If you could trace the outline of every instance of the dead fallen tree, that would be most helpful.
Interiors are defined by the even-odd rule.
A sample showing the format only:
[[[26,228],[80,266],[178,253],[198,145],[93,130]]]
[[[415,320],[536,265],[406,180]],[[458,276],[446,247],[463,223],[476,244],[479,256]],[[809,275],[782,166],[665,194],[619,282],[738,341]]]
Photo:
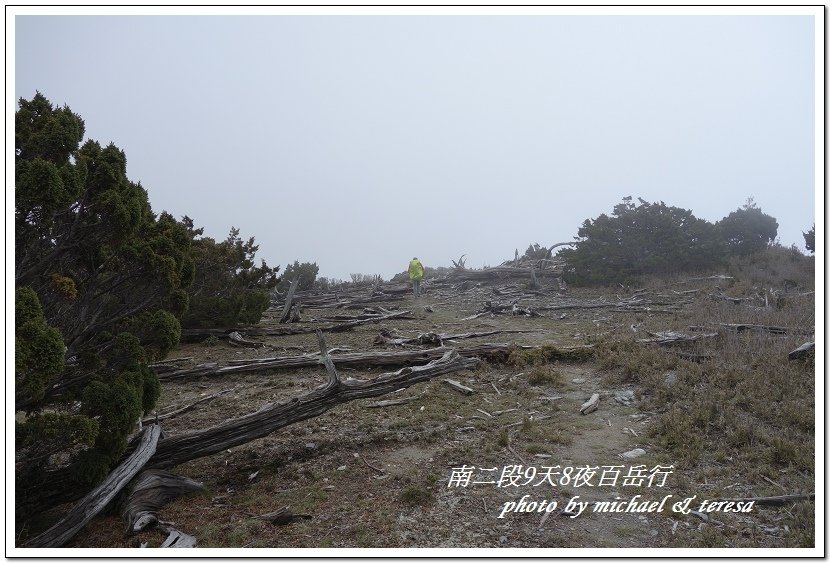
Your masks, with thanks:
[[[374,323],[393,318],[404,317],[411,314],[410,310],[392,312],[383,315],[323,326],[314,325],[302,326],[285,326],[269,328],[251,327],[247,328],[227,329],[218,328],[214,329],[182,329],[181,342],[200,342],[211,336],[223,339],[229,338],[229,334],[233,332],[243,333],[248,336],[280,336],[313,333],[319,330],[323,332],[337,332],[346,331],[363,324]]]
[[[327,384],[303,396],[284,403],[270,404],[251,414],[227,421],[215,427],[170,437],[160,441],[155,454],[147,464],[147,468],[168,468],[197,458],[202,457],[258,439],[288,425],[318,416],[340,404],[359,399],[376,397],[426,381],[436,376],[476,367],[480,360],[470,357],[464,358],[454,350],[445,351],[441,357],[423,366],[406,367],[395,372],[382,374],[370,380],[355,380],[341,381],[320,335],[322,363],[326,365],[329,376]]]
[[[175,475],[163,470],[144,470],[131,482],[120,512],[122,517],[127,523],[127,533],[132,534],[140,532],[149,526],[158,523],[157,513],[160,508],[180,496],[202,490],[202,484],[188,478]]]
[[[299,313],[293,306],[293,298],[299,281],[299,277],[297,277],[291,281],[287,294],[282,314],[279,321],[280,324],[294,322],[299,317]]]
[[[778,334],[783,335],[787,334],[810,335],[814,333],[814,329],[800,328],[792,328],[762,325],[748,324],[719,323],[719,326],[738,333],[747,331],[760,332],[767,332],[773,334]]]
[[[637,342],[642,343],[654,343],[663,346],[695,342],[705,339],[717,337],[719,333],[703,333],[691,335],[672,331],[663,331],[665,332],[648,333],[652,338],[638,339]]]
[[[397,406],[407,404],[416,400],[424,396],[426,392],[425,391],[420,394],[399,399],[384,400],[375,402],[370,404],[366,405],[366,408],[383,408],[391,406]]]
[[[157,413],[153,416],[142,419],[142,424],[151,424],[155,422],[158,423],[159,421],[172,418],[191,410],[201,403],[205,403],[234,390],[234,388],[230,388],[210,395],[202,398],[196,401],[182,407],[177,407],[163,413]]]
[[[365,307],[362,312],[356,315],[343,315],[345,314],[321,316],[316,319],[317,322],[349,322],[357,320],[369,321],[370,320],[378,320],[387,315],[391,315],[399,312],[379,306],[375,307]],[[400,315],[394,318],[403,319],[414,320],[416,317]]]
[[[226,421],[220,425],[158,440],[160,429],[155,425],[151,427],[156,441],[152,443],[154,454],[142,441],[139,449],[132,453],[104,483],[89,495],[98,511],[104,508],[119,490],[142,469],[165,469],[264,437],[283,427],[321,415],[337,405],[355,400],[376,397],[426,381],[438,376],[476,367],[480,363],[477,358],[460,356],[455,350],[442,350],[443,354],[426,365],[403,368],[395,372],[381,374],[373,379],[341,381],[325,348],[322,333],[317,333],[321,346],[321,356],[316,363],[324,363],[329,375],[328,383],[305,395],[283,403],[269,404],[251,414]],[[40,503],[42,509],[54,507],[55,501],[70,502],[80,497],[77,490],[67,486],[71,482],[67,468],[62,468],[48,473],[37,490],[18,491],[17,498],[26,497],[28,503]],[[64,535],[70,526],[75,534],[94,514],[84,519],[91,511],[85,501],[74,509],[62,522],[35,539],[31,547],[51,546],[60,539],[67,540]],[[131,529],[144,515],[149,522],[156,502],[149,502],[145,499],[133,502],[134,508],[124,514],[132,515]],[[154,499],[167,498],[167,493],[157,491],[152,495]],[[107,495],[106,500],[99,490],[106,486]],[[161,487],[169,491],[171,486],[169,482]],[[183,486],[181,482],[173,484],[173,488]]]
[[[28,541],[23,547],[61,547],[67,542],[91,520],[102,511],[142,468],[156,451],[161,431],[158,425],[146,427],[136,450],[124,460],[103,482],[90,492],[77,504],[73,507],[65,517],[44,532]]]
[[[305,355],[252,359],[250,363],[221,366],[216,363],[203,364],[196,367],[158,374],[160,382],[206,376],[218,376],[239,373],[244,373],[282,369],[293,369],[313,367],[319,364],[321,359],[320,354],[309,354]],[[350,352],[332,356],[332,360],[338,367],[359,368],[369,368],[399,366],[420,365],[441,358],[449,349],[442,347],[437,348],[399,351]],[[454,350],[460,355],[467,358],[480,357],[504,361],[515,346],[509,344],[485,343]]]
[[[255,348],[264,346],[264,343],[245,339],[238,331],[233,331],[227,335],[228,337],[229,344],[239,347],[246,347]]]
[[[517,298],[508,304],[503,304],[490,301],[483,302],[476,314],[470,317],[466,317],[461,320],[468,320],[488,314],[498,315],[499,314],[510,314],[516,316],[520,315],[531,316],[541,316],[534,308],[528,307],[523,307],[519,306]]]
[[[377,345],[389,344],[392,345],[425,345],[442,346],[445,342],[463,339],[477,338],[506,333],[519,333],[536,332],[533,330],[495,330],[483,332],[472,332],[455,334],[437,333],[432,332],[422,333],[415,337],[408,338],[399,336],[395,333],[387,329],[382,329],[372,344]]]
[[[460,281],[469,281],[473,282],[486,281],[501,281],[509,279],[518,279],[531,281],[531,270],[528,269],[528,264],[524,263],[520,260],[515,266],[511,260],[510,265],[505,264],[495,267],[480,269],[454,269],[449,272],[446,279],[455,281],[456,283]],[[546,268],[544,272],[550,274],[561,273],[564,269],[565,264],[563,261],[551,260],[545,260]],[[533,263],[535,267],[535,260]]]

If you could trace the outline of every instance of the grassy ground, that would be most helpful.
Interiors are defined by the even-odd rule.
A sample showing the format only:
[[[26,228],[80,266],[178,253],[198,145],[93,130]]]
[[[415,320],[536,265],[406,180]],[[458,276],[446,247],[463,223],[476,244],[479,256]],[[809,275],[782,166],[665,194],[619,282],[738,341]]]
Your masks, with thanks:
[[[197,538],[201,547],[531,547],[812,547],[815,542],[814,502],[796,502],[780,507],[757,507],[747,514],[712,513],[710,521],[680,513],[584,513],[574,519],[561,512],[570,500],[608,502],[640,495],[643,500],[754,497],[815,491],[815,367],[813,361],[789,361],[786,354],[806,340],[804,336],[729,332],[720,323],[745,323],[808,328],[816,324],[810,260],[783,253],[731,264],[732,281],[656,279],[627,291],[570,289],[566,299],[614,302],[645,293],[655,302],[686,302],[682,307],[654,306],[652,310],[618,311],[607,308],[548,311],[540,318],[500,316],[463,320],[493,295],[486,287],[451,296],[429,293],[418,301],[407,297],[398,307],[413,310],[414,320],[392,320],[386,326],[410,336],[429,330],[447,333],[498,329],[531,329],[535,332],[487,337],[485,341],[547,346],[541,350],[514,353],[505,363],[491,363],[450,376],[475,391],[471,396],[461,395],[439,378],[393,395],[420,398],[402,406],[375,409],[358,400],[249,444],[177,467],[174,472],[204,481],[205,493],[173,501],[159,516]],[[326,381],[321,368],[184,381],[163,386],[162,407],[186,404],[203,395],[231,387],[234,391],[166,423],[170,434],[207,426],[307,392]],[[575,486],[574,481],[536,484],[546,467],[583,468],[621,466],[626,473],[637,465],[673,467],[664,486]],[[313,334],[265,340],[270,348],[252,351],[196,344],[182,347],[175,355],[194,358],[191,363],[283,354],[282,347],[295,346],[308,353],[317,349]],[[99,517],[71,542],[75,547],[125,547],[162,542],[162,532],[147,531],[135,538],[125,537],[117,513]],[[687,361],[663,347],[636,341],[660,330],[688,331],[701,326],[719,336],[680,348],[709,358],[698,363]],[[457,467],[476,467],[476,479],[511,469],[526,477],[515,485],[474,484],[451,486]],[[354,331],[328,335],[327,345],[368,350],[380,326],[367,324]],[[530,501],[558,502],[555,513],[501,513],[525,494]],[[312,518],[276,527],[257,517],[284,506]],[[736,304],[713,298],[715,283],[730,297],[752,297],[767,291],[769,306],[761,299]],[[579,406],[594,393],[601,395],[598,411],[581,416]],[[591,355],[562,355],[556,350],[575,345],[593,344]],[[551,292],[522,300],[522,306],[564,300]],[[368,378],[379,370],[342,370],[342,377]],[[630,461],[621,455],[638,447],[646,453]],[[624,405],[613,397],[630,390],[634,400]],[[789,289],[771,299],[769,289]]]

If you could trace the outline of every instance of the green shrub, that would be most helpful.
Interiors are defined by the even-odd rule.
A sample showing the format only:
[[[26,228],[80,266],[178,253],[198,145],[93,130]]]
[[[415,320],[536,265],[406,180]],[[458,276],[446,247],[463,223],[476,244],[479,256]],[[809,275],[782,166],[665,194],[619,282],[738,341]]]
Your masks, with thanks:
[[[297,290],[308,290],[313,288],[319,269],[317,263],[300,263],[296,261],[292,264],[287,265],[278,285],[277,289],[282,292],[288,290],[291,283],[295,278],[298,279]]]
[[[614,208],[610,216],[603,214],[593,220],[587,219],[580,228],[574,248],[561,250],[558,256],[566,261],[564,276],[567,282],[577,285],[594,285],[629,284],[638,276],[700,270],[717,265],[724,258],[724,248],[715,226],[704,220],[696,218],[689,210],[668,206],[662,202],[650,203],[640,200],[640,205],[633,204],[629,196]]]
[[[83,143],[84,121],[67,107],[55,108],[40,92],[31,100],[20,99],[15,121],[15,410],[17,414],[16,473],[16,510],[20,518],[50,508],[53,503],[84,492],[111,469],[121,455],[142,411],[152,409],[159,395],[158,377],[146,366],[150,359],[163,357],[178,341],[180,328],[177,318],[188,304],[184,289],[193,280],[194,268],[191,253],[191,231],[167,213],[154,213],[146,189],[126,176],[126,154],[112,143],[104,147],[91,139]]]
[[[279,267],[271,268],[263,261],[258,267],[253,264],[258,247],[251,236],[246,242],[240,238],[238,229],[232,228],[227,240],[219,243],[210,237],[197,238],[193,243],[193,254],[195,265],[195,280],[188,290],[189,308],[182,318],[182,326],[190,328],[232,327],[259,323],[263,312],[270,306],[270,290],[276,286]],[[201,234],[203,229],[194,229],[192,220],[185,216],[184,220],[195,238]]]

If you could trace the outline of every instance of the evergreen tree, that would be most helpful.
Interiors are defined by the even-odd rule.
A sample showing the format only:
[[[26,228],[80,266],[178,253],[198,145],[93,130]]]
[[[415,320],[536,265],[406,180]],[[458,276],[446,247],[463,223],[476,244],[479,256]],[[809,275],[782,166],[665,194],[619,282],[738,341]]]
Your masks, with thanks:
[[[547,247],[540,246],[538,243],[534,243],[529,245],[524,254],[525,257],[537,260],[545,259],[550,257],[550,253]]]
[[[717,223],[720,234],[727,246],[728,252],[733,255],[744,256],[765,249],[776,239],[778,224],[775,218],[762,212],[750,197],[742,208],[734,211]]]
[[[15,118],[15,326],[17,438],[17,500],[35,510],[38,495],[29,493],[55,485],[45,477],[55,459],[69,466],[70,479],[62,487],[88,487],[100,480],[125,451],[127,438],[142,412],[150,411],[159,396],[159,381],[146,363],[161,358],[178,343],[180,332],[179,317],[188,305],[184,288],[192,281],[194,269],[190,253],[191,238],[186,227],[165,213],[154,215],[144,188],[126,178],[126,155],[113,144],[104,147],[91,140],[82,145],[84,121],[67,107],[56,108],[39,92],[30,100],[20,99]]]
[[[278,287],[279,291],[284,291],[288,289],[291,283],[295,278],[299,278],[297,286],[297,290],[307,290],[313,288],[319,269],[317,263],[300,263],[296,259],[293,264],[287,265]]]
[[[723,249],[713,224],[695,217],[690,210],[667,206],[664,202],[650,203],[640,200],[640,205],[632,204],[631,197],[627,197],[615,207],[611,215],[602,214],[594,220],[587,219],[579,229],[574,248],[562,250],[558,254],[568,262],[565,273],[566,280],[577,285],[593,285],[631,282],[638,275],[700,270],[723,260]]]
[[[815,225],[808,231],[803,234],[805,241],[805,246],[808,251],[815,254]]]
[[[232,228],[227,239],[218,243],[210,237],[196,238],[193,244],[193,254],[196,272],[196,279],[189,289],[190,307],[182,320],[183,326],[196,328],[227,327],[256,324],[270,304],[269,291],[277,284],[279,267],[271,268],[262,260],[260,266],[255,266],[255,255],[258,249],[253,236],[244,242],[239,235],[239,229]],[[193,229],[193,221],[185,216],[183,221],[195,238],[202,234],[202,229]]]

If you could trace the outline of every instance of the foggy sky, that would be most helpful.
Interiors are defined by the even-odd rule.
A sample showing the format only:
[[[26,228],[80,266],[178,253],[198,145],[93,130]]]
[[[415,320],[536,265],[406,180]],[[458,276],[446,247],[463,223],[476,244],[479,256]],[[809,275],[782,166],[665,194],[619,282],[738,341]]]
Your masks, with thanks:
[[[802,233],[815,223],[816,191],[814,20],[812,16],[325,16],[16,16],[14,96],[29,99],[39,90],[55,105],[67,104],[85,120],[87,137],[105,144],[111,141],[126,152],[129,178],[147,189],[154,211],[190,217],[210,236],[223,240],[233,225],[259,242],[258,258],[283,267],[294,260],[318,262],[320,275],[348,280],[351,273],[395,275],[416,255],[428,266],[446,266],[465,253],[468,267],[494,266],[535,242],[546,245],[572,240],[583,221],[608,212],[627,195],[689,209],[713,223],[743,205],[749,197],[778,220],[780,243],[805,248]]]

